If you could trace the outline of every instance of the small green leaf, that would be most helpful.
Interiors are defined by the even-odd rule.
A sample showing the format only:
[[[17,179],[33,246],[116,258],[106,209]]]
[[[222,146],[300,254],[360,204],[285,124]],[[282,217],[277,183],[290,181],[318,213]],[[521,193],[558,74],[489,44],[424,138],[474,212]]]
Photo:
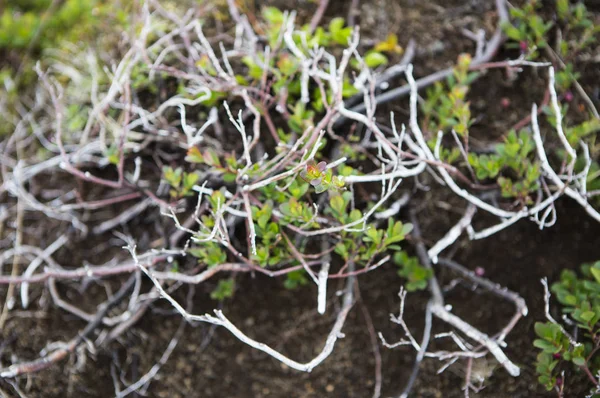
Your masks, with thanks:
[[[287,277],[284,283],[284,287],[287,289],[295,289],[308,283],[308,279],[306,278],[304,270],[296,270],[298,271],[293,271],[287,274]]]
[[[116,165],[119,164],[119,156],[118,149],[116,145],[111,145],[110,147],[106,149],[105,154],[110,164]]]
[[[404,236],[408,235],[413,229],[413,224],[409,223],[405,223],[407,224],[403,224],[401,233],[402,233],[403,237]]]
[[[366,65],[370,68],[375,68],[379,66],[384,65],[388,63],[388,60],[386,56],[378,52],[368,52],[364,59]]]
[[[564,297],[564,300],[563,300],[566,305],[570,305],[573,306],[577,304],[577,298],[573,295],[568,295]]]
[[[275,7],[265,7],[262,11],[262,15],[265,20],[272,24],[280,24],[282,23],[284,18],[283,14],[280,10]]]
[[[558,16],[560,19],[564,19],[568,16],[569,10],[569,0],[557,0],[556,4],[556,8]]]
[[[577,366],[584,366],[586,363],[585,358],[581,357],[574,357],[572,360],[573,363]]]
[[[233,296],[234,288],[234,279],[227,279],[225,280],[220,280],[216,288],[211,292],[210,296],[214,300],[222,301]]]
[[[341,195],[335,195],[330,198],[330,204],[331,208],[335,211],[337,216],[340,216],[345,213],[345,204],[344,200]]]
[[[600,283],[600,263],[599,263],[594,264],[590,269],[590,271],[598,283]]]
[[[594,311],[585,311],[580,314],[580,318],[585,321],[588,322],[592,319],[593,319],[595,315],[596,315]]]
[[[187,152],[187,156],[185,157],[185,161],[192,163],[204,163],[204,159],[200,151],[196,146],[189,148]]]
[[[506,35],[511,39],[515,41],[519,41],[523,40],[524,36],[521,31],[512,25],[511,26],[510,22],[507,22],[501,25]]]
[[[348,27],[344,28],[345,22],[344,18],[340,17],[332,19],[329,25],[329,30],[331,34],[331,38],[337,43],[341,45],[348,45],[349,40],[352,33],[352,28]]]
[[[534,346],[541,349],[545,352],[552,354],[558,353],[559,352],[561,348],[560,346],[556,346],[550,342],[549,342],[545,340],[538,339],[534,340]]]

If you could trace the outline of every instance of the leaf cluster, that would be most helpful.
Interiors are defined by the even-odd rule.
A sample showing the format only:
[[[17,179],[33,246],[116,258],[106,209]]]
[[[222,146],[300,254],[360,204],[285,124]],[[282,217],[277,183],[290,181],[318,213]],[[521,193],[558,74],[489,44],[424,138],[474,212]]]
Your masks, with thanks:
[[[551,289],[562,306],[562,313],[575,324],[580,331],[575,342],[572,337],[566,335],[564,330],[558,324],[549,322],[536,322],[535,331],[538,338],[534,342],[534,346],[541,350],[537,357],[536,368],[538,375],[538,380],[549,390],[557,386],[559,370],[569,363],[594,375],[600,371],[600,360],[594,355],[600,347],[600,261],[592,264],[584,264],[581,268],[581,276],[572,270],[563,270],[559,281],[553,284]]]

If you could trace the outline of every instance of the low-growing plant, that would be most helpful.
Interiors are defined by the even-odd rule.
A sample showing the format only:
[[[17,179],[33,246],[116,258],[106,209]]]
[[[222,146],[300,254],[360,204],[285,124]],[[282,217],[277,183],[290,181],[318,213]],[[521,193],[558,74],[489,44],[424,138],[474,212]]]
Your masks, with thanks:
[[[491,358],[514,378],[522,371],[505,353],[506,337],[528,309],[522,297],[486,279],[480,267],[473,272],[443,255],[463,234],[474,240],[490,236],[526,218],[542,229],[553,225],[557,218],[555,202],[565,195],[575,200],[591,218],[600,221],[595,205],[600,175],[595,137],[600,123],[575,105],[580,100],[578,60],[569,54],[591,48],[595,32],[585,7],[559,1],[556,21],[550,24],[535,0],[514,11],[511,25],[504,1],[496,1],[500,27],[488,43],[479,42],[476,55],[460,54],[454,68],[415,81],[411,60],[400,60],[403,38],[390,32],[384,40],[361,41],[357,27],[340,16],[300,25],[297,13],[266,6],[256,15],[237,1],[197,4],[197,13],[176,14],[177,4],[144,3],[129,36],[123,33],[123,53],[108,63],[89,49],[71,57],[60,51],[35,68],[40,82],[16,114],[7,113],[12,136],[2,143],[2,188],[11,203],[15,236],[39,231],[33,214],[56,220],[56,241],[43,249],[19,243],[1,259],[14,258],[13,276],[0,275],[0,283],[10,285],[6,303],[16,302],[15,286],[20,285],[22,306],[29,307],[29,285],[47,282],[54,304],[89,323],[74,339],[32,362],[16,362],[0,370],[1,379],[41,370],[71,354],[85,355],[82,342],[96,349],[96,342],[122,332],[158,300],[165,299],[188,322],[202,322],[227,329],[243,343],[260,350],[294,370],[309,372],[331,355],[353,305],[359,301],[361,275],[387,267],[400,289],[400,312],[390,320],[401,327],[407,339],[390,345],[378,334],[385,347],[408,345],[418,352],[415,368],[402,396],[409,396],[422,359],[437,358],[444,366],[465,366],[465,394],[473,389],[472,362]],[[246,300],[240,277],[261,284],[257,275],[281,279],[281,288],[316,292],[316,312],[326,322],[336,315],[321,351],[304,364],[249,336],[225,316],[228,300]],[[569,363],[595,378],[599,279],[600,263],[584,269],[582,278],[566,273],[553,289],[569,318],[584,334],[575,339],[557,322],[536,325],[540,380],[547,388],[560,388],[560,373]],[[472,146],[477,117],[471,110],[472,83],[492,68],[502,68],[516,77],[525,67],[548,79],[546,100],[514,128],[498,132],[499,139],[484,150]],[[516,313],[497,334],[484,333],[453,312],[445,293],[463,282],[515,303]],[[114,253],[115,265],[60,267],[51,257],[71,239],[82,246],[92,241],[89,234],[115,242],[115,236],[125,242],[126,252]],[[130,277],[91,316],[61,298],[57,283],[115,278],[121,273]],[[406,293],[428,290],[423,342],[419,344],[403,317]],[[409,83],[398,96],[409,95],[407,115],[384,114],[379,93],[400,72]],[[223,307],[199,316],[191,313],[192,297],[180,305],[180,286],[203,284],[210,279],[206,302]],[[420,211],[432,204],[462,215],[452,227],[443,216],[419,228]],[[524,50],[521,58],[493,62],[491,58],[500,48],[502,30]],[[551,31],[561,28],[565,33],[557,43],[566,64],[553,57]],[[429,340],[447,338],[457,349],[431,352]],[[450,285],[442,287],[438,267],[459,275]],[[433,317],[452,332],[431,334]],[[18,266],[27,255],[36,260],[22,273]],[[364,316],[373,341],[377,336],[369,316]],[[179,338],[174,337],[164,356],[168,358]],[[128,228],[149,223],[155,227],[139,231]],[[375,396],[381,393],[381,377],[376,377]],[[137,390],[138,383],[132,383],[121,396]],[[418,90],[434,81],[422,99]],[[9,311],[8,304],[0,316],[0,327]],[[124,382],[115,378],[116,390]],[[0,206],[3,227],[5,207]],[[493,216],[479,218],[477,211]],[[427,235],[434,228],[436,240]],[[579,97],[567,96],[576,89]]]
[[[590,396],[600,393],[600,358],[596,354],[600,347],[600,261],[595,263],[582,265],[580,275],[571,270],[563,270],[559,281],[553,284],[551,288],[561,306],[561,310],[566,327],[553,320],[545,322],[536,322],[535,331],[538,338],[534,342],[534,346],[541,350],[537,357],[536,370],[539,376],[538,380],[548,390],[556,389],[562,395],[569,396],[569,391],[563,391],[564,371],[572,367],[584,372],[595,392]],[[575,330],[575,333],[568,333],[567,329]]]

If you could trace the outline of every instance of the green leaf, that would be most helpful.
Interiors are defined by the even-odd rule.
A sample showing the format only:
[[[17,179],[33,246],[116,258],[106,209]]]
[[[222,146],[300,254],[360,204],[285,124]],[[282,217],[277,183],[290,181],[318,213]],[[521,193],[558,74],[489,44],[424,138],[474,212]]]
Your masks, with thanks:
[[[215,300],[222,301],[233,296],[234,288],[234,279],[227,279],[225,280],[220,280],[216,288],[211,292],[210,297]]]
[[[577,366],[583,366],[587,363],[586,362],[585,358],[581,357],[574,357],[572,360],[573,363]]]
[[[219,191],[214,190],[209,199],[209,203],[210,201],[212,209],[215,213],[216,212],[225,204],[226,200],[224,193],[219,190]]]
[[[282,23],[284,18],[283,14],[280,10],[275,7],[265,7],[262,11],[262,15],[265,20],[272,24],[277,25]]]
[[[367,53],[364,59],[366,65],[370,68],[375,68],[379,66],[384,65],[388,63],[388,60],[386,56],[378,52],[371,52]]]
[[[237,177],[237,174],[233,173],[224,173],[222,177],[224,182],[229,183],[231,183],[235,181]]]
[[[595,315],[596,315],[594,311],[585,311],[580,314],[580,318],[585,321],[588,322],[592,319],[593,319]]]
[[[590,269],[590,271],[598,283],[600,283],[600,262],[596,262]]]
[[[306,278],[304,270],[296,270],[288,273],[286,279],[283,286],[287,289],[295,289],[308,283],[308,279]]]
[[[344,242],[340,242],[336,244],[334,251],[343,258],[346,259],[348,259],[349,255],[348,249],[345,243]]]
[[[248,75],[254,79],[256,80],[261,79],[262,75],[263,75],[263,71],[262,67],[257,64],[250,56],[245,56],[242,58],[242,62],[248,67]]]
[[[329,31],[333,34],[334,34],[340,31],[343,27],[345,23],[345,22],[344,18],[340,17],[336,17],[331,20],[329,24]]]
[[[105,156],[111,164],[115,165],[119,164],[119,158],[118,147],[114,144],[107,148],[105,152]]]
[[[379,230],[372,226],[371,226],[366,230],[365,234],[365,238],[364,236],[363,241],[368,242],[372,242],[376,245],[380,245],[383,235],[383,231]]]
[[[561,350],[561,346],[556,346],[550,342],[549,342],[545,340],[538,339],[534,340],[534,346],[541,349],[545,352],[552,354],[556,354],[557,353]]]
[[[212,166],[221,167],[221,163],[218,155],[214,149],[210,148],[208,148],[204,153],[203,155],[204,163],[210,166]]]
[[[569,0],[557,0],[556,6],[557,14],[560,19],[564,19],[568,16],[569,10]]]
[[[309,186],[309,184],[303,181],[300,181],[296,179],[290,184],[288,189],[290,194],[296,199],[300,199],[308,190]]]
[[[537,335],[545,340],[549,340],[549,341],[553,340],[553,336],[552,325],[551,323],[536,322],[534,326],[535,331]]]
[[[333,209],[337,218],[341,217],[345,212],[346,203],[341,195],[335,195],[330,198],[330,205],[332,209]]]
[[[520,41],[524,38],[523,35],[520,30],[513,26],[510,22],[502,23],[502,27],[506,35],[511,39],[515,41]]]
[[[409,223],[405,223],[407,224],[403,224],[401,233],[402,233],[403,237],[404,236],[408,235],[413,229],[413,224]]]
[[[340,17],[332,19],[329,25],[329,30],[331,34],[332,39],[337,43],[341,45],[348,45],[349,40],[352,33],[352,28],[348,27],[344,28],[345,22],[344,18]]]
[[[195,173],[185,173],[184,176],[184,187],[188,189],[190,189],[195,185],[199,178],[199,175]]]
[[[563,302],[567,305],[575,306],[577,303],[577,298],[573,295],[567,295],[566,297],[565,295]]]
[[[187,152],[187,156],[185,157],[185,161],[192,163],[204,163],[204,159],[200,151],[196,146],[189,148]]]
[[[326,184],[323,184],[321,183],[316,186],[315,187],[315,192],[318,194],[322,193],[326,191],[327,191],[328,187]]]

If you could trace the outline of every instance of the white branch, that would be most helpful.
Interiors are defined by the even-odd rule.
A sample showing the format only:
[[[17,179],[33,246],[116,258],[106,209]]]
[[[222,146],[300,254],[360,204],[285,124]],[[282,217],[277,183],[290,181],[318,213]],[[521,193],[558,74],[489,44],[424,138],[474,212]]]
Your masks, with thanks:
[[[323,263],[318,275],[318,314],[324,314],[326,309],[326,302],[327,282],[330,265],[327,261]]]
[[[513,377],[519,376],[520,370],[504,353],[498,344],[487,335],[481,332],[444,308],[444,306],[434,302],[431,307],[432,313],[444,321],[455,327],[472,339],[485,346],[496,359],[508,372]]]
[[[429,257],[434,264],[437,263],[437,259],[439,254],[445,249],[449,246],[452,245],[461,234],[467,226],[469,226],[474,215],[476,211],[476,207],[472,204],[466,209],[465,213],[457,223],[448,231],[444,237],[437,242],[434,246],[429,249],[428,254]]]
[[[331,354],[338,339],[344,336],[341,332],[348,314],[353,304],[353,292],[354,277],[347,278],[346,289],[344,296],[342,307],[331,330],[326,339],[325,344],[321,352],[310,361],[305,363],[300,363],[289,358],[265,344],[257,341],[249,337],[237,328],[234,324],[230,322],[220,310],[214,310],[215,316],[207,314],[203,315],[194,315],[189,313],[171,296],[166,292],[156,277],[143,265],[138,260],[135,250],[135,246],[129,246],[126,247],[130,252],[137,266],[150,278],[161,297],[165,299],[188,321],[195,321],[204,322],[224,327],[242,342],[269,355],[283,363],[291,368],[302,371],[309,372],[321,363]]]

